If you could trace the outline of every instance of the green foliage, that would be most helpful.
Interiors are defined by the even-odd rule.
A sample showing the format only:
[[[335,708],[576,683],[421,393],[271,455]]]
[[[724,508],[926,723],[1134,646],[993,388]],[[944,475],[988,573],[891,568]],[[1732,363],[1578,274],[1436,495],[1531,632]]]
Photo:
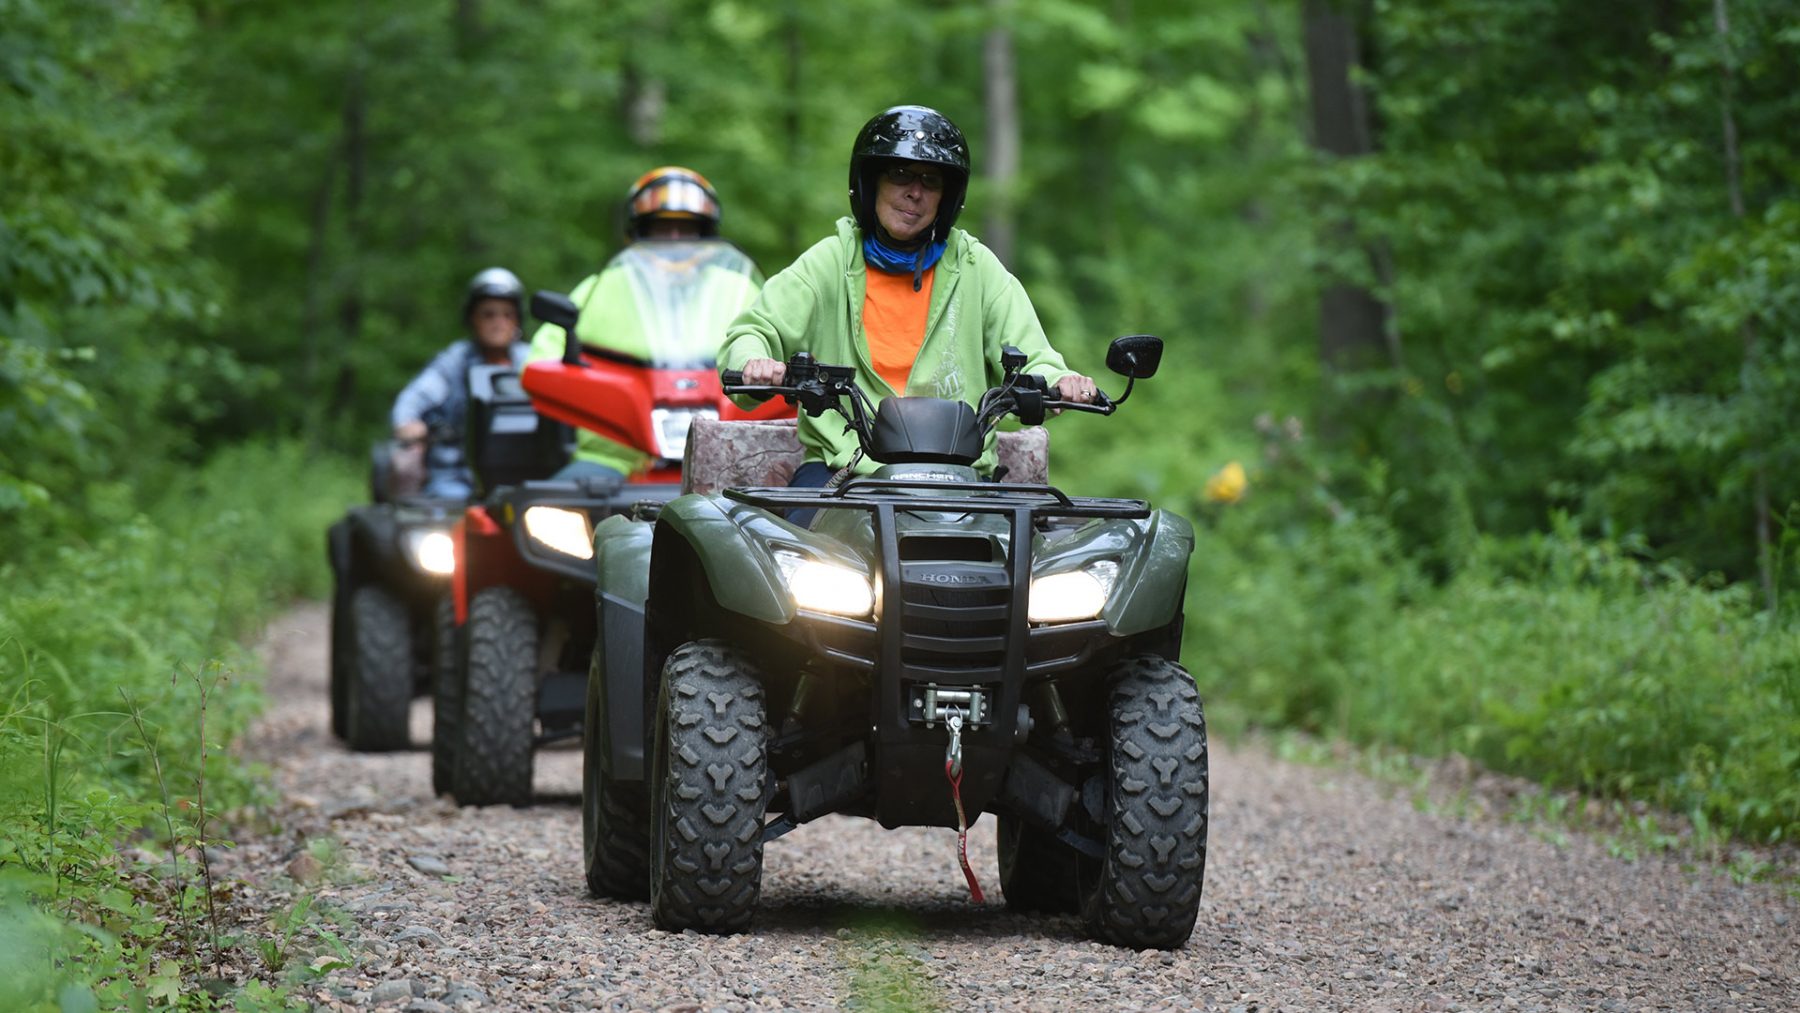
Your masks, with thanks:
[[[88,544],[63,545],[45,566],[0,565],[0,683],[8,692],[0,707],[0,933],[29,940],[29,945],[0,946],[0,1007],[27,1010],[91,995],[108,1008],[146,999],[156,1004],[198,974],[217,946],[202,850],[219,844],[216,816],[251,801],[261,781],[226,749],[260,704],[256,667],[241,638],[294,594],[321,592],[325,579],[319,534],[358,487],[347,467],[307,460],[296,444],[235,447],[168,487],[148,509]]]
[[[1550,533],[1511,542],[1484,538],[1474,559],[1446,584],[1427,579],[1384,520],[1341,512],[1327,525],[1292,524],[1293,503],[1311,501],[1330,514],[1336,501],[1323,487],[1306,497],[1284,496],[1282,471],[1272,467],[1252,477],[1253,499],[1222,510],[1195,555],[1187,629],[1188,661],[1204,689],[1226,706],[1228,722],[1283,726],[1426,754],[1464,753],[1487,767],[1605,796],[1645,800],[1732,835],[1763,841],[1792,841],[1800,825],[1800,631],[1757,608],[1746,588],[1693,580],[1674,565],[1645,562],[1614,544],[1581,539],[1567,520]]]
[[[1380,3],[1366,29],[1373,60],[1367,80],[1379,109],[1378,155],[1325,165],[1299,179],[1300,193],[1330,209],[1354,209],[1357,245],[1374,243],[1392,256],[1391,284],[1335,247],[1325,256],[1342,271],[1380,289],[1395,307],[1405,366],[1381,381],[1405,400],[1431,405],[1426,422],[1381,400],[1362,419],[1365,455],[1385,458],[1394,482],[1428,510],[1398,517],[1411,545],[1457,560],[1467,553],[1464,512],[1480,530],[1512,535],[1537,529],[1552,507],[1577,511],[1587,530],[1613,538],[1640,537],[1654,553],[1742,579],[1758,573],[1753,521],[1760,481],[1777,514],[1800,497],[1800,461],[1789,434],[1768,427],[1800,398],[1800,375],[1793,372],[1800,227],[1791,192],[1800,156],[1785,125],[1800,115],[1800,52],[1790,0],[1731,0],[1729,35],[1720,35],[1712,0],[1607,8],[1548,0],[1457,0],[1428,6]]]
[[[192,457],[194,427],[216,416],[214,388],[247,381],[231,348],[194,342],[216,308],[206,299],[212,265],[189,254],[197,230],[209,225],[217,206],[198,182],[200,165],[178,135],[194,98],[180,86],[196,39],[188,6],[163,0],[123,5],[86,0],[64,3],[0,0],[0,173],[9,197],[0,208],[0,522],[12,536],[0,545],[0,563],[41,557],[60,538],[91,539],[133,514],[130,487],[163,485],[172,459]]]
[[[1291,379],[1262,392],[1229,361],[1207,360],[1217,403],[1168,402],[1130,469],[1168,477],[1158,486],[1100,467],[1115,487],[1179,495],[1231,458],[1249,463],[1249,499],[1233,506],[1200,503],[1211,524],[1195,557],[1187,656],[1222,715],[1432,754],[1455,752],[1544,782],[1669,807],[1718,832],[1781,841],[1800,831],[1800,643],[1792,623],[1800,444],[1780,422],[1800,409],[1800,263],[1793,123],[1800,89],[1792,0],[1729,0],[1727,34],[1710,0],[1606,9],[1551,0],[1456,0],[1435,5],[1376,3],[1360,30],[1367,63],[1359,79],[1375,100],[1375,154],[1287,166],[1255,193],[1312,209],[1299,233],[1277,216],[1255,238],[1288,237],[1302,266],[1370,288],[1393,308],[1397,358],[1379,368],[1329,373],[1313,407],[1284,400],[1317,374],[1263,358],[1256,371]],[[1291,310],[1308,295],[1289,273],[1269,319],[1277,348],[1309,329]],[[1733,582],[1759,576],[1758,514],[1771,515],[1769,574],[1781,607]],[[1262,407],[1300,416],[1249,434],[1241,419]],[[1100,76],[1096,93],[1126,89],[1127,78]]]

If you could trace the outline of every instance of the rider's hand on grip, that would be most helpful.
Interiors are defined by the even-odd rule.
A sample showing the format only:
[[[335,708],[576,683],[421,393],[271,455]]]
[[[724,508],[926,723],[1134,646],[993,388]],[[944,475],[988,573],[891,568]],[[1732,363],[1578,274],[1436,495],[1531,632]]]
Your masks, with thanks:
[[[780,386],[786,379],[786,365],[777,360],[768,358],[753,358],[745,362],[741,370],[741,381],[743,385],[756,386]]]

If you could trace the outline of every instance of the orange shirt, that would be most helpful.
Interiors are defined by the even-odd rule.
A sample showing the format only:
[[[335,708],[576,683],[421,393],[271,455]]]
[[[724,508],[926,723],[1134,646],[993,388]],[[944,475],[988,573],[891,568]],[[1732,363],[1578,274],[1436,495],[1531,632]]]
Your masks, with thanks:
[[[870,268],[866,269],[866,290],[862,318],[866,341],[874,370],[901,395],[906,395],[907,381],[924,339],[935,271],[935,267],[923,273],[920,291],[914,292],[912,273],[889,273]]]

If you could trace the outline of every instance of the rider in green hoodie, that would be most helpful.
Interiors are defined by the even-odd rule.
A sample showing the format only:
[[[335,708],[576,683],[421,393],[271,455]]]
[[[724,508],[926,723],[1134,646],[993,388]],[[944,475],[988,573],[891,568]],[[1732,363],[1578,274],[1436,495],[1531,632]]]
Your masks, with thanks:
[[[740,250],[718,237],[722,206],[706,177],[681,166],[662,166],[643,174],[630,186],[625,205],[627,245],[602,271],[583,280],[569,295],[581,310],[576,337],[590,350],[657,365],[699,368],[710,366],[722,328],[753,300],[762,279],[754,264]],[[652,462],[646,453],[582,428],[577,434],[576,458],[554,477],[565,479],[605,474],[627,477]],[[564,353],[566,336],[558,326],[544,323],[531,342],[529,360],[558,360]]]
[[[1044,376],[1065,400],[1092,402],[1096,389],[1093,379],[1071,371],[1049,343],[1023,288],[985,245],[953,225],[964,204],[969,176],[969,148],[960,130],[943,115],[923,106],[896,106],[876,116],[858,133],[850,163],[850,200],[854,217],[839,219],[836,234],[821,240],[765,285],[756,301],[730,324],[717,358],[721,369],[741,368],[746,385],[779,384],[785,377],[785,359],[804,350],[823,363],[854,365],[857,384],[875,400],[904,395],[960,399],[974,406],[988,388],[1000,382],[1001,349],[1012,345],[1027,355],[1027,371]],[[858,458],[856,440],[839,421],[801,416],[798,427],[807,462],[793,475],[792,486],[821,486],[847,465],[863,475],[876,469],[876,462]],[[976,469],[990,473],[995,463],[991,440]]]

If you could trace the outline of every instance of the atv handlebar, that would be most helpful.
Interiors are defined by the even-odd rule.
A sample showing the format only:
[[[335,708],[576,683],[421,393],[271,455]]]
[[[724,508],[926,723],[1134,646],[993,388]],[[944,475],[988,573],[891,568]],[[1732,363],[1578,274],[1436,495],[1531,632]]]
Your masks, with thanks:
[[[723,393],[764,399],[782,395],[814,417],[835,408],[852,420],[873,414],[873,405],[855,382],[852,368],[819,364],[807,353],[798,353],[789,361],[785,384],[745,385],[743,370],[727,369],[720,372]],[[1040,376],[1013,371],[1002,386],[990,389],[980,401],[985,429],[1007,413],[1017,415],[1027,424],[1042,424],[1044,411],[1076,411],[1110,416],[1119,403],[1097,387],[1093,403],[1065,400]],[[854,410],[843,413],[838,399],[849,395]]]
[[[1115,339],[1108,351],[1108,366],[1128,380],[1124,393],[1115,398],[1096,388],[1092,402],[1065,401],[1042,376],[1025,372],[1028,359],[1018,348],[1004,347],[1000,362],[1004,373],[1002,383],[984,392],[975,407],[974,423],[984,442],[1004,416],[1016,416],[1025,425],[1042,425],[1047,413],[1068,410],[1110,416],[1130,394],[1135,380],[1153,375],[1162,351],[1161,339],[1151,335],[1132,335]],[[854,367],[821,364],[809,353],[799,352],[788,358],[781,384],[745,384],[742,369],[727,369],[720,371],[722,393],[764,399],[780,395],[814,419],[832,410],[845,418],[864,453],[872,453],[873,421],[877,414],[875,404],[856,382]]]

